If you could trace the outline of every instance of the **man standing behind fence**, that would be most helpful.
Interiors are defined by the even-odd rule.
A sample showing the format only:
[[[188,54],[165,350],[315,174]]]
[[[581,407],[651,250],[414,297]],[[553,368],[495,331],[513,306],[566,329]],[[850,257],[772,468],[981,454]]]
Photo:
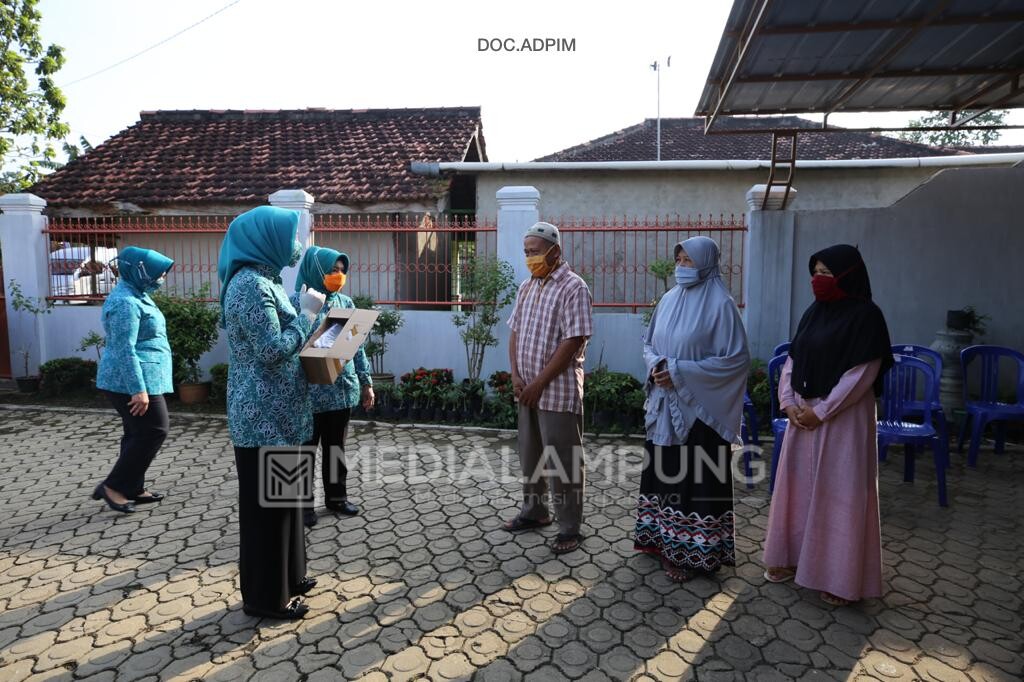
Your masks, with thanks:
[[[514,393],[519,403],[518,426],[518,447],[524,478],[524,502],[518,515],[503,526],[511,532],[540,528],[552,522],[544,500],[549,472],[552,490],[551,502],[557,514],[559,533],[551,548],[557,554],[575,551],[581,542],[582,501],[584,488],[583,432],[583,366],[586,343],[592,332],[592,299],[588,286],[562,258],[559,231],[554,225],[540,221],[529,229],[524,238],[524,254],[532,276],[520,285],[509,324],[511,331],[509,353]]]

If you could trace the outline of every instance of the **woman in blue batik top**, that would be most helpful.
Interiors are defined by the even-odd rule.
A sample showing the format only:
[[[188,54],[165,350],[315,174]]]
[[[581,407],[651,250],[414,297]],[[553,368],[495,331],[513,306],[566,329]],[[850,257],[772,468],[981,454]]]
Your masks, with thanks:
[[[135,504],[160,502],[164,495],[145,490],[145,474],[168,434],[169,423],[164,394],[172,392],[171,351],[166,332],[165,318],[148,293],[160,287],[173,264],[171,259],[156,251],[130,246],[121,250],[117,258],[120,281],[104,302],[101,315],[106,337],[106,346],[98,367],[96,385],[105,393],[122,420],[123,428],[119,457],[107,478],[94,489],[92,499],[104,499],[111,509],[124,513],[135,512]]]
[[[347,469],[344,455],[346,432],[352,408],[360,402],[367,410],[372,407],[374,400],[369,364],[364,351],[360,346],[351,362],[347,362],[333,385],[310,384],[310,391],[314,423],[312,439],[305,444],[315,449],[319,445],[321,449],[321,465],[326,508],[341,514],[351,516],[358,514],[358,508],[347,499]],[[331,249],[313,246],[305,251],[296,281],[296,291],[291,298],[293,305],[297,305],[303,288],[316,290],[326,294],[325,312],[331,308],[356,308],[350,297],[339,292],[345,283],[350,261],[347,255]],[[317,516],[313,508],[306,508],[304,518],[306,526],[316,525]]]
[[[260,469],[274,454],[295,453],[312,436],[312,421],[307,384],[300,365],[299,352],[316,326],[325,296],[311,291],[301,295],[297,313],[282,285],[281,269],[298,263],[303,248],[297,240],[298,212],[264,205],[238,216],[230,225],[219,254],[218,271],[221,282],[222,323],[226,330],[229,345],[228,410],[229,433],[234,446],[239,488],[239,568],[244,611],[250,615],[282,619],[300,619],[309,609],[297,599],[317,583],[306,576],[305,539],[298,507],[263,504],[260,493]]]

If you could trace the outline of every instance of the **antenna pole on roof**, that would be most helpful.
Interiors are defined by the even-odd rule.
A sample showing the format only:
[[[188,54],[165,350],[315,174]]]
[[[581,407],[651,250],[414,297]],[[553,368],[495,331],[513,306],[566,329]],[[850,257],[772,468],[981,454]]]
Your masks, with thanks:
[[[657,102],[656,125],[656,160],[661,161],[661,132],[660,109],[660,73],[659,62],[655,61],[650,66],[656,73]],[[670,67],[671,55],[666,60],[666,67]]]

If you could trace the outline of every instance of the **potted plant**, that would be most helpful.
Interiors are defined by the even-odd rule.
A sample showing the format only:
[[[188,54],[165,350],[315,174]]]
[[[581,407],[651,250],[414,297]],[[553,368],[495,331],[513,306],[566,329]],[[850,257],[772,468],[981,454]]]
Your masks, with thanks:
[[[452,384],[445,387],[442,394],[444,408],[442,417],[444,422],[457,422],[461,417],[461,411],[463,402],[463,389],[461,384]]]
[[[38,316],[52,312],[53,303],[42,298],[36,299],[25,296],[16,280],[11,279],[8,288],[13,310],[20,313],[31,315],[33,333],[22,330],[22,336],[23,342],[17,351],[22,356],[24,364],[23,375],[15,379],[20,392],[31,393],[38,391],[40,383],[40,375],[29,376],[29,363],[34,342],[39,331],[37,326]]]
[[[209,303],[209,283],[204,283],[200,290],[187,296],[178,296],[154,292],[152,297],[166,318],[167,335],[172,351],[173,374],[177,384],[179,399],[184,403],[205,402],[209,397],[210,383],[202,381],[202,373],[198,364],[201,357],[212,348],[218,337],[219,309]]]
[[[584,395],[585,402],[590,402],[591,424],[598,433],[607,431],[611,423],[613,413],[607,408],[608,400],[608,370],[603,367],[599,367],[585,376]]]
[[[468,421],[480,414],[483,407],[483,401],[485,390],[485,385],[483,381],[479,379],[472,380],[468,378],[463,380],[462,384],[463,392],[463,420]]]
[[[644,422],[645,414],[644,407],[646,400],[646,394],[642,388],[635,388],[626,393],[626,408],[622,414],[629,416],[629,424],[623,426],[623,431],[626,435],[633,433],[636,428],[643,432],[645,426]]]
[[[492,388],[493,399],[489,402],[490,408],[490,420],[497,428],[514,428],[517,422],[518,414],[518,409],[515,402],[514,393],[510,372],[504,371],[496,371],[490,377],[487,384]]]
[[[972,306],[968,306],[962,309],[947,311],[947,317],[946,326],[950,329],[969,332],[976,337],[984,336],[987,330],[987,322],[991,319],[990,316],[981,314]]]
[[[364,351],[371,365],[371,375],[375,388],[379,384],[394,383],[394,373],[384,373],[383,358],[388,348],[386,338],[398,332],[404,323],[404,319],[400,311],[396,309],[383,309],[376,305],[370,296],[361,295],[353,298],[354,305],[359,309],[378,310],[380,313],[363,346]]]
[[[378,387],[374,388],[377,400],[375,411],[381,418],[390,420],[395,418],[395,405],[397,398],[397,387],[392,383],[383,383]]]

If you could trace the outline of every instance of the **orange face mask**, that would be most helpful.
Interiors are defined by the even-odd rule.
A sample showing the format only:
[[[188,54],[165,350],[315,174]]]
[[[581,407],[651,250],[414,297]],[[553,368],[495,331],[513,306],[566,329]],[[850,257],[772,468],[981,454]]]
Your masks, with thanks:
[[[533,277],[543,279],[553,270],[554,265],[547,263],[547,256],[556,245],[552,245],[543,255],[526,256],[526,264]]]
[[[325,288],[328,292],[336,292],[342,289],[346,281],[346,273],[335,272],[329,274],[324,277],[323,281]]]

